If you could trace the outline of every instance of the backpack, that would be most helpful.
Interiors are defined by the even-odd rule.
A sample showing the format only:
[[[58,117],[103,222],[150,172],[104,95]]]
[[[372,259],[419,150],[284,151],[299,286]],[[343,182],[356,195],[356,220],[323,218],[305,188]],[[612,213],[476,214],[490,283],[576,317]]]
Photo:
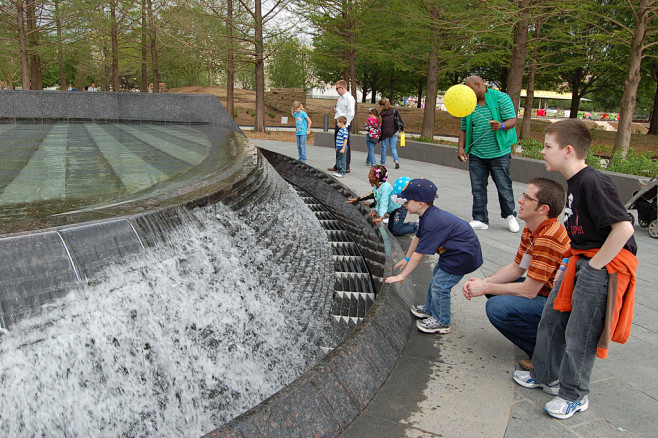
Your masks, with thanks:
[[[400,131],[404,131],[404,124],[399,113],[397,109],[393,108],[394,114],[394,124],[396,128],[396,130]]]

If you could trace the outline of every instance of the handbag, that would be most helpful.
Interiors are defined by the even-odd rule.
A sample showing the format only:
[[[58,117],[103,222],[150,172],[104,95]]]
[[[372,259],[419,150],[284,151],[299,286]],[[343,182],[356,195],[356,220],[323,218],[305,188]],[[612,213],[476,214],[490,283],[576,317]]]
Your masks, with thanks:
[[[394,124],[396,128],[396,130],[400,131],[404,131],[404,125],[400,115],[398,111],[394,107]]]

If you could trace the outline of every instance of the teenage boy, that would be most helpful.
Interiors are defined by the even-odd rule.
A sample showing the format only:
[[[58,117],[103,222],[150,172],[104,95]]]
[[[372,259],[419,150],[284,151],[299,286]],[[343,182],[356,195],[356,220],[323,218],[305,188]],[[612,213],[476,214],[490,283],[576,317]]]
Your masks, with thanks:
[[[462,292],[468,300],[474,297],[485,295],[489,298],[486,304],[486,314],[491,323],[510,341],[526,352],[529,358],[520,362],[521,367],[527,370],[533,369],[531,359],[534,352],[537,330],[544,306],[555,282],[565,252],[570,246],[568,236],[564,226],[557,220],[565,205],[565,191],[558,182],[544,178],[534,178],[529,181],[524,193],[518,201],[519,206],[518,217],[526,222],[516,256],[513,261],[485,279],[471,278],[463,285]]]
[[[567,119],[553,124],[545,129],[545,140],[542,152],[547,170],[560,172],[567,180],[567,197],[565,213],[565,226],[571,240],[570,258],[564,275],[556,284],[549,296],[539,324],[533,360],[533,371],[514,371],[513,378],[519,385],[530,388],[540,387],[553,393],[557,390],[557,396],[544,406],[545,412],[558,419],[570,418],[577,412],[586,410],[589,406],[588,393],[595,356],[606,358],[609,340],[623,343],[628,339],[632,318],[637,260],[636,255],[637,247],[633,236],[634,228],[612,180],[602,173],[588,166],[585,162],[591,141],[590,131],[581,120]]]
[[[346,155],[348,148],[349,133],[346,127],[347,121],[344,116],[339,116],[336,122],[337,126],[339,129],[336,138],[336,165],[337,171],[333,175],[339,178],[344,178],[346,171]]]
[[[412,179],[394,200],[399,203],[403,203],[410,213],[420,215],[417,234],[413,238],[405,257],[395,265],[394,270],[402,269],[400,274],[386,278],[386,283],[401,282],[409,276],[426,254],[440,254],[439,260],[434,268],[432,280],[429,285],[425,304],[411,307],[412,314],[420,319],[417,323],[417,328],[422,332],[445,334],[450,332],[451,312],[450,303],[452,287],[458,283],[464,275],[474,271],[482,265],[483,261],[479,240],[471,226],[465,221],[432,205],[438,189],[429,179]]]

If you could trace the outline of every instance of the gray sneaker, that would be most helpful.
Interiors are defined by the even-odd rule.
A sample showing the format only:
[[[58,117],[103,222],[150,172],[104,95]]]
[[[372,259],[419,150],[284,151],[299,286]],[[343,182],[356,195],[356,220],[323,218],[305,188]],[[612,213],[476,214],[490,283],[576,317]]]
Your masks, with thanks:
[[[449,326],[441,325],[435,318],[430,316],[429,318],[418,320],[416,323],[418,329],[426,333],[434,333],[445,334],[450,333],[451,329]]]
[[[571,402],[561,398],[559,396],[550,401],[545,405],[544,410],[547,414],[559,419],[567,419],[573,416],[575,413],[587,410],[589,406],[587,394],[580,400]]]
[[[559,381],[557,380],[547,384],[538,383],[532,378],[529,371],[514,371],[513,376],[514,381],[518,384],[527,388],[542,388],[544,392],[553,395],[557,395],[560,388]]]
[[[418,318],[423,319],[431,317],[431,314],[425,311],[423,305],[415,305],[417,306],[412,306],[410,310],[413,315]]]

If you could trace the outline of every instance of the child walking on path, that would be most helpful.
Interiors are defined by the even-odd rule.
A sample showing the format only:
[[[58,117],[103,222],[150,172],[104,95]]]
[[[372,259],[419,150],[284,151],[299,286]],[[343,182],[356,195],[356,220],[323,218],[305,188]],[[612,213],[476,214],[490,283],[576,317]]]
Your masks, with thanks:
[[[565,227],[571,240],[571,250],[565,254],[570,257],[564,275],[554,286],[545,305],[538,328],[536,344],[532,360],[534,369],[530,371],[514,371],[513,378],[517,384],[530,388],[540,388],[556,397],[544,406],[544,411],[555,418],[566,419],[589,408],[589,385],[596,355],[605,359],[609,340],[623,343],[628,339],[632,320],[636,271],[638,263],[636,256],[637,246],[633,237],[634,229],[614,183],[609,177],[589,166],[585,162],[591,141],[590,130],[581,120],[567,119],[553,124],[545,129],[545,140],[542,152],[547,170],[560,172],[567,179],[567,198],[565,212]]]
[[[369,116],[366,121],[364,128],[366,132],[366,142],[368,149],[368,153],[366,161],[366,165],[374,166],[376,164],[375,147],[381,135],[381,125],[379,113],[376,109],[370,107]]]
[[[386,167],[382,165],[376,165],[370,169],[368,177],[369,181],[373,188],[373,193],[363,197],[348,199],[347,203],[354,203],[368,199],[376,200],[370,206],[376,210],[370,213],[368,217],[372,218],[373,223],[381,223],[387,213],[389,215],[388,228],[393,235],[397,235],[410,234],[416,232],[418,226],[414,223],[404,223],[407,212],[406,208],[392,201],[391,197],[394,193],[394,189],[388,181],[388,173]],[[396,213],[403,208],[405,210],[399,215]]]
[[[310,134],[312,122],[310,118],[307,114],[302,104],[298,101],[293,101],[293,117],[295,118],[296,126],[296,136],[299,159],[302,163],[306,163],[306,144],[307,136]]]
[[[425,304],[411,307],[411,313],[418,318],[417,327],[422,332],[446,334],[450,332],[451,312],[451,290],[464,276],[480,267],[483,263],[481,248],[478,238],[471,226],[465,221],[433,205],[437,190],[436,186],[428,179],[412,179],[396,199],[397,202],[402,202],[410,213],[420,215],[418,231],[411,243],[404,259],[395,265],[394,270],[403,269],[400,274],[386,278],[386,283],[401,282],[408,277],[426,254],[440,254],[439,260],[434,268],[432,281],[430,283]]]
[[[346,128],[347,119],[343,116],[341,116],[335,121],[339,130],[336,137],[336,167],[337,171],[333,175],[339,178],[344,178],[346,171],[346,155],[348,147],[349,132]]]

